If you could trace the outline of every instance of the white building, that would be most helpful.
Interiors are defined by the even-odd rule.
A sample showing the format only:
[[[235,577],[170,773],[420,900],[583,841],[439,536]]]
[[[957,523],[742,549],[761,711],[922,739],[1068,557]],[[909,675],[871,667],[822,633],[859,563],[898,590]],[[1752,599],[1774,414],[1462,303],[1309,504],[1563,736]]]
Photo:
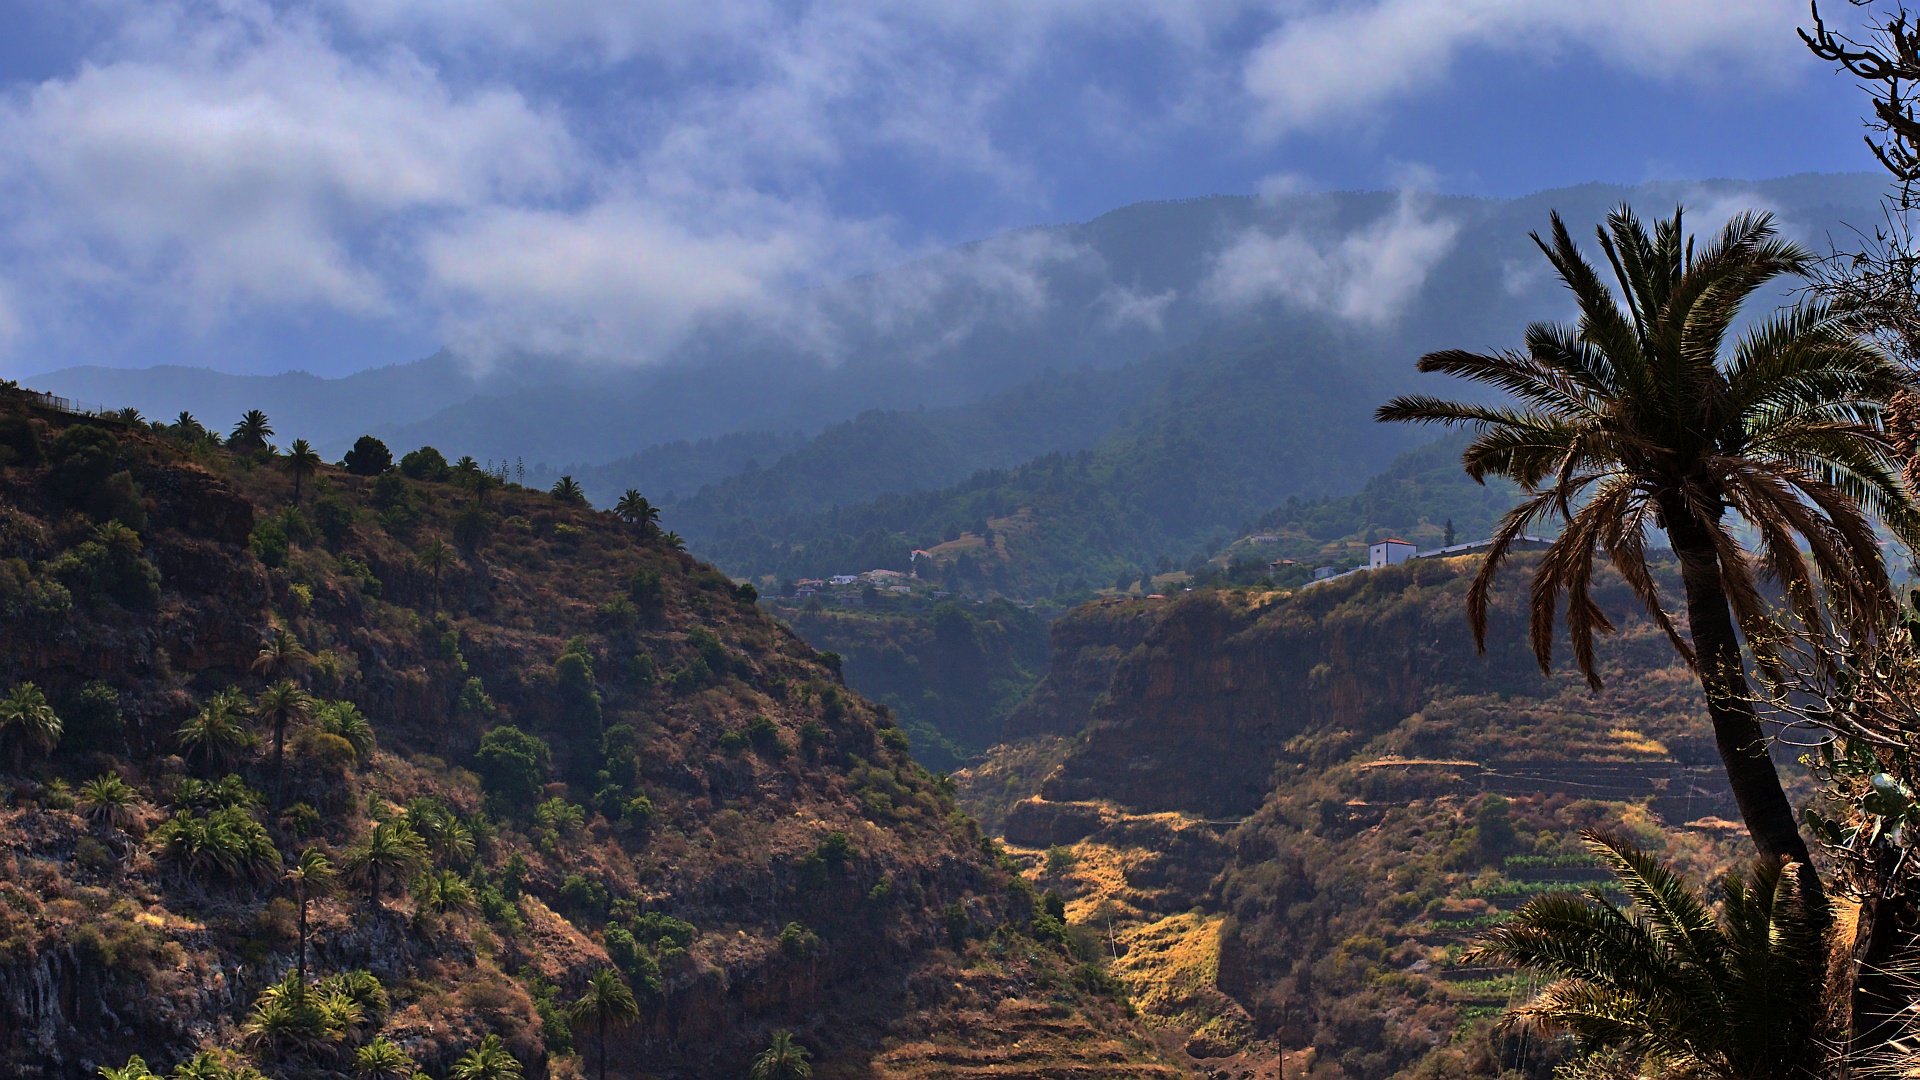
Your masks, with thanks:
[[[1399,539],[1389,538],[1370,545],[1368,569],[1377,569],[1400,564],[1413,559],[1417,550],[1415,545]]]
[[[830,579],[832,584],[838,586],[855,584],[860,579],[855,575],[835,575]]]

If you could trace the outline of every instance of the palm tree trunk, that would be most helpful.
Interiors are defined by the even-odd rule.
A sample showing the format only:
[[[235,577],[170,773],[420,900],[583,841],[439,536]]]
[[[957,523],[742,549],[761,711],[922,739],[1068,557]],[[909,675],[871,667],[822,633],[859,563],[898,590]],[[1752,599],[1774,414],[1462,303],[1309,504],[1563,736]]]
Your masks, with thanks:
[[[607,1070],[607,1023],[604,1015],[599,1022],[599,1080],[606,1080]]]
[[[300,891],[299,918],[299,947],[298,962],[300,982],[304,987],[307,977],[307,964],[308,908],[304,884]]]
[[[1810,856],[1767,748],[1767,740],[1755,714],[1751,692],[1744,671],[1740,641],[1720,577],[1718,555],[1706,525],[1678,505],[1663,505],[1666,530],[1680,563],[1686,596],[1689,626],[1718,750],[1730,785],[1751,838],[1761,857],[1770,861],[1786,858],[1810,868]]]
[[[285,718],[277,719],[274,728],[274,777],[273,808],[276,812],[281,809],[284,753]]]

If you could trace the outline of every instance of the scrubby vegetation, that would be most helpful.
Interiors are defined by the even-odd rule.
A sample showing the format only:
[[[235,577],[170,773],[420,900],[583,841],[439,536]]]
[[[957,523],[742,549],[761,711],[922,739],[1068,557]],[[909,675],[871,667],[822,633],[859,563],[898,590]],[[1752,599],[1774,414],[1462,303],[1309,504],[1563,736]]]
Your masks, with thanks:
[[[818,652],[764,616],[730,579],[686,556],[639,500],[620,515],[596,513],[563,492],[532,492],[422,449],[400,457],[364,439],[344,470],[275,450],[256,416],[223,441],[187,416],[160,425],[63,414],[0,392],[14,453],[0,473],[0,546],[9,618],[0,622],[0,729],[12,798],[0,812],[0,984],[50,990],[0,994],[0,1055],[12,1075],[79,1076],[96,1068],[200,1076],[573,1074],[587,1065],[610,1074],[743,1071],[778,1025],[823,1068],[861,1060],[938,1027],[939,1001],[888,1003],[827,1021],[823,1004],[972,960],[998,934],[1022,933],[1032,898],[939,781],[914,762],[893,717],[846,689]],[[1058,995],[1108,1029],[1129,1023],[1102,992],[1063,982]],[[1069,962],[1017,950],[992,963],[1023,973]]]

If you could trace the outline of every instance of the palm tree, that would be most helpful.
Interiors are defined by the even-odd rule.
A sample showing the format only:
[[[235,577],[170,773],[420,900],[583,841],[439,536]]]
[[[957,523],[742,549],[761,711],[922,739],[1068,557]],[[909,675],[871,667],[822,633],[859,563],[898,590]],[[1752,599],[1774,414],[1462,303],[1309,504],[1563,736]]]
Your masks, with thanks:
[[[1535,324],[1527,331],[1525,352],[1428,354],[1418,367],[1492,385],[1518,398],[1518,406],[1481,405],[1406,395],[1380,407],[1380,420],[1470,426],[1479,434],[1462,459],[1473,479],[1499,474],[1519,483],[1527,497],[1502,519],[1467,601],[1473,633],[1484,651],[1490,587],[1513,542],[1538,520],[1557,515],[1566,526],[1540,563],[1532,588],[1531,644],[1543,669],[1550,665],[1557,605],[1563,592],[1576,663],[1595,687],[1594,633],[1613,629],[1589,594],[1595,551],[1601,548],[1700,678],[1721,758],[1753,842],[1764,858],[1808,864],[1807,850],[1767,750],[1743,668],[1740,625],[1763,665],[1774,661],[1763,632],[1766,612],[1752,564],[1728,517],[1745,522],[1759,541],[1763,572],[1782,583],[1794,614],[1810,634],[1825,633],[1816,575],[1833,614],[1863,632],[1891,609],[1891,593],[1870,515],[1877,515],[1904,537],[1920,536],[1916,515],[1878,420],[1889,399],[1912,385],[1906,375],[1864,341],[1846,314],[1815,303],[1784,311],[1751,327],[1726,353],[1722,346],[1745,301],[1778,276],[1805,272],[1813,256],[1777,239],[1769,216],[1744,213],[1731,221],[1714,244],[1697,256],[1678,211],[1649,234],[1624,206],[1598,234],[1623,296],[1624,310],[1554,214],[1551,242],[1533,237],[1580,305],[1578,325]],[[1645,556],[1648,530],[1662,528],[1679,560],[1691,643],[1682,638],[1662,601]]]
[[[365,843],[349,851],[344,861],[344,867],[350,879],[366,885],[369,908],[377,909],[384,884],[391,881],[404,881],[426,869],[430,860],[425,841],[402,819],[398,818],[376,824]]]
[[[331,887],[335,877],[334,867],[325,853],[317,848],[306,848],[286,874],[286,880],[294,887],[298,908],[298,972],[302,985],[307,979],[308,929],[309,900],[315,895],[324,895]]]
[[[417,1063],[398,1046],[382,1035],[356,1051],[353,1061],[353,1074],[366,1080],[409,1080],[419,1074]]]
[[[284,466],[292,476],[294,483],[294,505],[298,506],[301,501],[303,482],[306,478],[316,475],[323,462],[322,458],[304,438],[297,438],[291,444],[284,459]]]
[[[273,809],[281,809],[285,738],[289,725],[304,723],[313,717],[314,699],[290,680],[282,679],[263,690],[256,701],[256,716],[271,727],[273,754]]]
[[[676,532],[670,531],[665,533],[663,538],[667,545],[674,550],[684,552],[686,549],[686,544],[684,539]]]
[[[583,490],[577,481],[571,475],[564,475],[551,487],[551,493],[558,501],[570,505],[583,505],[586,501]]]
[[[0,732],[4,732],[13,750],[15,773],[23,772],[26,750],[31,749],[40,754],[50,753],[58,744],[63,732],[63,724],[37,685],[30,681],[19,684],[0,701]]]
[[[229,445],[237,449],[251,451],[266,448],[268,438],[275,433],[265,413],[257,408],[246,412],[232,430],[229,439]]]
[[[140,800],[139,792],[124,781],[118,774],[108,772],[82,785],[76,800],[77,805],[96,826],[124,831],[133,825]]]
[[[271,679],[305,671],[315,658],[305,649],[295,637],[283,628],[276,627],[257,654],[251,665],[251,671]]]
[[[120,1069],[102,1065],[98,1070],[102,1080],[159,1080],[158,1075],[152,1072],[140,1055],[132,1055],[128,1060],[125,1066]]]
[[[481,545],[488,539],[493,527],[492,518],[486,510],[477,505],[469,505],[461,510],[454,518],[451,531],[454,540],[470,557],[476,554]]]
[[[775,1033],[771,1045],[754,1060],[749,1072],[750,1080],[808,1080],[812,1074],[809,1051],[793,1041],[791,1031],[783,1029]]]
[[[660,508],[653,505],[635,489],[627,489],[615,506],[614,511],[617,516],[628,523],[638,525],[643,535],[650,535],[658,529],[657,523],[660,515]]]
[[[245,752],[255,746],[256,740],[252,733],[243,723],[248,707],[247,700],[231,688],[214,695],[196,716],[185,723],[175,734],[185,754],[199,758],[203,767],[211,774],[231,770]]]
[[[1586,894],[1550,893],[1529,902],[1462,959],[1506,963],[1543,972],[1557,980],[1516,1012],[1516,1017],[1577,1036],[1584,1048],[1616,1050],[1641,1060],[1642,1075],[1761,1080],[1817,1075],[1840,1030],[1826,990],[1833,914],[1824,897],[1804,889],[1792,866],[1758,859],[1748,884],[1729,876],[1720,917],[1676,875],[1628,843],[1588,833],[1586,844],[1615,875],[1638,908],[1632,915],[1610,902],[1597,887]]]
[[[429,874],[416,883],[413,889],[416,910],[423,914],[442,916],[459,914],[470,928],[470,915],[479,908],[478,898],[471,884],[457,872],[443,869]]]
[[[140,425],[145,423],[145,419],[138,407],[123,407],[112,414],[122,421],[130,425]]]
[[[519,1080],[523,1076],[521,1063],[506,1049],[500,1035],[488,1034],[480,1043],[457,1060],[449,1073],[450,1080]]]
[[[607,1043],[610,1029],[623,1028],[639,1019],[639,1011],[631,990],[612,968],[601,968],[590,978],[582,995],[569,1007],[568,1020],[577,1028],[592,1026],[597,1034],[600,1080],[605,1080],[607,1073]]]
[[[376,746],[375,732],[369,721],[352,702],[343,700],[322,703],[315,706],[315,722],[322,732],[340,737],[347,742],[361,761],[368,761]]]
[[[421,565],[430,572],[434,593],[434,604],[436,611],[440,606],[440,573],[454,562],[454,550],[437,537],[423,547],[418,556]]]

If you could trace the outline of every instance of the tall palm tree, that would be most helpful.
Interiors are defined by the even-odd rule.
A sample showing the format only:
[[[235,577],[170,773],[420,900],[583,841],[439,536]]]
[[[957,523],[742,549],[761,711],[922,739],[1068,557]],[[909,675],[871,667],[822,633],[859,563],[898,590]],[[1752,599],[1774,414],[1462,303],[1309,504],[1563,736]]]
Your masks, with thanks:
[[[427,846],[420,836],[410,828],[404,819],[398,818],[376,824],[366,842],[350,850],[344,861],[344,867],[350,879],[366,885],[369,908],[377,909],[384,884],[393,881],[404,881],[427,868],[430,862]]]
[[[1597,887],[1585,895],[1550,892],[1523,905],[1508,923],[1488,934],[1465,959],[1512,964],[1541,972],[1557,980],[1516,1012],[1516,1017],[1575,1035],[1588,1050],[1609,1049],[1640,1059],[1642,1075],[1703,1077],[1724,1080],[1784,1080],[1823,1074],[1819,1067],[1837,1047],[1838,1017],[1826,990],[1833,914],[1824,897],[1806,890],[1791,865],[1757,860],[1748,883],[1729,876],[1720,917],[1675,874],[1626,842],[1586,833],[1587,845],[1615,875],[1637,907],[1631,914],[1610,902]]]
[[[523,1074],[521,1063],[506,1049],[500,1035],[488,1034],[480,1043],[458,1059],[449,1072],[450,1080],[520,1080]]]
[[[0,702],[0,732],[4,734],[13,751],[14,772],[23,772],[26,753],[30,749],[41,755],[49,753],[57,746],[63,733],[63,724],[37,685],[30,681],[16,685]]]
[[[442,571],[454,562],[454,550],[436,536],[420,550],[418,557],[420,564],[430,572],[434,594],[434,604],[436,611],[440,606],[440,580]]]
[[[250,705],[237,691],[229,689],[212,696],[200,711],[176,732],[176,738],[187,755],[198,758],[205,770],[211,774],[230,770],[245,752],[256,744],[255,738],[244,722]]]
[[[270,725],[273,751],[273,808],[277,811],[281,806],[285,739],[289,725],[304,723],[312,718],[314,707],[313,698],[290,680],[282,679],[261,692],[255,704],[257,718]]]
[[[564,475],[551,487],[551,494],[560,502],[570,505],[583,505],[586,501],[583,490],[575,478],[569,475]]]
[[[304,985],[307,981],[308,931],[309,902],[313,896],[325,894],[331,887],[336,876],[334,867],[324,851],[317,848],[306,848],[285,875],[288,882],[294,889],[298,906],[298,970],[300,983]]]
[[[812,1074],[809,1050],[794,1042],[790,1031],[783,1029],[776,1032],[769,1048],[756,1057],[749,1071],[750,1080],[809,1080]]]
[[[323,462],[322,458],[304,438],[296,438],[288,448],[283,464],[294,480],[294,503],[296,507],[300,504],[304,480],[316,475]]]
[[[1462,460],[1474,480],[1497,474],[1515,480],[1527,495],[1501,522],[1467,600],[1472,629],[1483,650],[1491,583],[1513,544],[1535,521],[1558,516],[1565,528],[1541,561],[1532,586],[1531,644],[1544,670],[1551,662],[1557,605],[1564,592],[1575,661],[1595,687],[1594,634],[1613,627],[1589,595],[1596,550],[1604,553],[1700,677],[1724,768],[1753,841],[1764,858],[1807,864],[1807,850],[1767,750],[1743,667],[1740,627],[1761,663],[1772,663],[1755,568],[1733,527],[1743,521],[1759,541],[1760,571],[1779,582],[1804,629],[1823,636],[1828,612],[1866,633],[1891,609],[1891,595],[1872,520],[1876,515],[1906,538],[1920,537],[1915,512],[1879,420],[1890,398],[1911,386],[1907,375],[1863,340],[1847,314],[1813,303],[1762,319],[1727,348],[1731,325],[1754,293],[1783,275],[1804,273],[1812,255],[1778,239],[1767,215],[1741,214],[1698,255],[1678,210],[1649,233],[1627,207],[1612,212],[1598,236],[1620,289],[1619,299],[1579,251],[1556,213],[1550,241],[1532,236],[1580,305],[1577,325],[1534,324],[1525,334],[1526,350],[1491,354],[1445,351],[1422,357],[1419,370],[1459,376],[1499,388],[1518,400],[1514,406],[1472,404],[1408,395],[1380,407],[1379,420],[1469,426],[1479,433]],[[1690,644],[1665,608],[1644,554],[1651,528],[1663,529],[1681,566]]]
[[[271,679],[304,672],[315,658],[300,643],[297,638],[283,628],[276,627],[271,635],[264,641],[250,667],[253,672]]]
[[[595,1029],[598,1046],[600,1080],[605,1080],[607,1073],[607,1045],[610,1030],[625,1027],[639,1019],[639,1010],[631,990],[612,968],[601,968],[590,978],[583,993],[568,1009],[569,1021],[577,1028],[591,1026]]]
[[[268,438],[275,433],[265,413],[257,408],[246,412],[232,430],[228,441],[230,446],[240,450],[253,451],[265,448]]]
[[[650,535],[657,530],[660,508],[653,505],[635,489],[627,489],[615,506],[614,511],[617,516],[628,523],[638,525],[643,535]]]

